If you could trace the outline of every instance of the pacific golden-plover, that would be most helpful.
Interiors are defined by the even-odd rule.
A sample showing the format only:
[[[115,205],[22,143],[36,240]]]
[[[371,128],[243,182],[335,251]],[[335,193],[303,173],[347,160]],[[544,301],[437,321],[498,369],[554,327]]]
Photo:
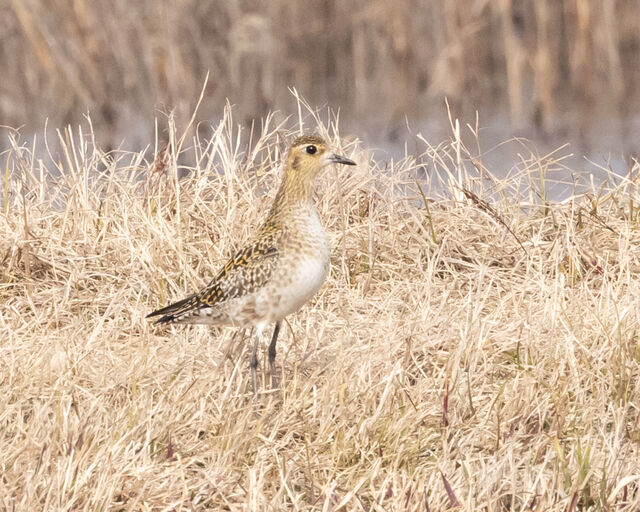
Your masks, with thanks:
[[[275,381],[276,344],[282,320],[288,315],[296,311],[319,290],[327,275],[330,263],[328,240],[317,213],[313,198],[313,184],[320,170],[333,163],[355,165],[353,161],[330,151],[326,142],[319,136],[302,136],[295,140],[287,153],[283,177],[269,214],[253,240],[241,250],[235,254],[204,289],[162,309],[152,312],[146,318],[160,316],[156,323],[206,324],[220,326],[255,327],[251,367],[254,397],[257,393],[258,342],[265,328],[275,321],[275,327],[268,350],[271,378]]]

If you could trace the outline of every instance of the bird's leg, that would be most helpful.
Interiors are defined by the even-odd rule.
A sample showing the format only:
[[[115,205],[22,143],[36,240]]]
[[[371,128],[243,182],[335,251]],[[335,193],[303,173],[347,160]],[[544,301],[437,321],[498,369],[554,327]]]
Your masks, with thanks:
[[[275,365],[276,353],[276,344],[279,332],[281,325],[281,321],[276,321],[275,327],[269,347],[268,352],[268,356],[270,368],[271,378],[271,383],[272,387],[275,387],[276,377]]]
[[[260,330],[256,330],[255,335],[253,349],[250,364],[252,376],[252,380],[254,399],[257,398],[258,383],[257,374],[258,361],[257,354],[258,344],[260,336]]]

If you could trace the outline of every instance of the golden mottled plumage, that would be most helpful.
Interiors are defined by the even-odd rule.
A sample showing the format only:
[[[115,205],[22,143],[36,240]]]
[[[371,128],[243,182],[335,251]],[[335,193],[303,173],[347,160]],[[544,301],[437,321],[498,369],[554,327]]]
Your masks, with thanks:
[[[207,287],[201,291],[148,315],[148,317],[160,316],[157,323],[193,323],[257,327],[251,366],[255,393],[256,392],[257,340],[266,326],[275,322],[276,326],[269,350],[269,359],[273,376],[276,343],[281,319],[300,308],[322,285],[329,269],[329,252],[328,243],[313,202],[313,184],[319,171],[331,163],[355,165],[353,161],[329,152],[324,140],[317,136],[301,136],[294,141],[287,154],[282,181],[271,209],[264,223],[252,241],[229,260]]]

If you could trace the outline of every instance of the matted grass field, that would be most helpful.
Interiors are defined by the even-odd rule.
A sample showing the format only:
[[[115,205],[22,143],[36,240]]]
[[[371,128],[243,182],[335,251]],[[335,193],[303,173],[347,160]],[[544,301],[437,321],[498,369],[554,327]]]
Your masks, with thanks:
[[[275,194],[285,139],[268,118],[261,133],[244,143],[227,112],[223,121],[203,137],[183,138],[169,122],[168,145],[136,153],[102,152],[89,135],[68,129],[59,132],[59,151],[21,146],[13,133],[12,149],[4,155],[0,244],[0,508],[8,511],[97,510],[530,511],[640,511],[640,291],[639,164],[633,163],[627,176],[610,178],[604,187],[554,203],[545,199],[545,173],[556,164],[553,155],[539,158],[524,154],[509,177],[499,180],[457,138],[396,162],[376,161],[357,139],[340,138],[335,124],[307,120],[306,129],[322,132],[359,165],[354,168],[328,169],[317,185],[318,207],[332,244],[332,271],[323,289],[282,329],[277,362],[283,378],[278,392],[269,388],[264,339],[260,371],[263,391],[257,404],[251,398],[248,332],[195,326],[157,327],[144,319],[147,313],[201,287],[258,226]]]

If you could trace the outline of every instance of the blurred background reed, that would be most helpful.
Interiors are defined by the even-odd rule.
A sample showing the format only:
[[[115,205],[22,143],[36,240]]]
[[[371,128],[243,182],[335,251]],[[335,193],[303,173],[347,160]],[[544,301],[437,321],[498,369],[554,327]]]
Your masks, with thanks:
[[[505,135],[516,134],[544,141],[570,138],[586,150],[603,141],[615,150],[631,154],[640,131],[640,95],[636,86],[640,77],[640,3],[635,0],[429,0],[362,1],[330,0],[287,1],[115,0],[96,2],[84,0],[0,0],[0,64],[0,123],[31,133],[41,129],[47,117],[51,126],[80,123],[88,111],[102,146],[138,148],[152,139],[156,115],[174,110],[178,119],[189,119],[208,70],[210,74],[198,118],[218,119],[227,98],[234,106],[235,117],[247,125],[274,109],[286,114],[295,113],[295,99],[287,88],[293,87],[314,106],[340,108],[342,126],[380,145],[402,143],[407,123],[416,131],[446,124],[445,95],[455,116],[474,118],[477,109],[482,124],[498,123]]]

